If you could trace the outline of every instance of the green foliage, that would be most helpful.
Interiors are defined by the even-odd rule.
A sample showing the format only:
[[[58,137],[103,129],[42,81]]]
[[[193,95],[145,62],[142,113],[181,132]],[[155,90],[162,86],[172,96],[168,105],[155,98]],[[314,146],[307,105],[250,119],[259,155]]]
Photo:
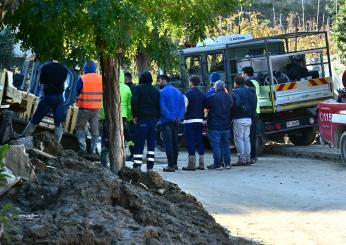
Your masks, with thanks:
[[[29,0],[24,2],[13,15],[7,15],[5,21],[11,25],[13,29],[18,29],[16,37],[23,41],[24,48],[32,48],[44,60],[51,57],[54,49],[62,56],[60,58],[72,64],[79,64],[89,58],[97,59],[101,53],[115,57],[132,57],[136,55],[139,49],[144,47],[153,59],[163,66],[169,66],[170,54],[174,53],[177,46],[184,39],[190,42],[196,42],[200,39],[205,37],[206,29],[216,24],[215,16],[227,14],[236,8],[238,3],[245,2],[234,0],[205,0],[201,1],[193,0],[184,1],[180,0],[155,0],[137,1],[121,0],[117,1],[103,0],[94,1],[90,0],[65,0],[53,1]]]
[[[0,146],[0,187],[2,183],[3,184],[4,181],[6,181],[7,174],[5,172],[5,164],[3,160],[8,150],[8,145],[2,145],[4,146]]]
[[[18,230],[16,229],[18,228],[13,225],[13,221],[14,221],[18,219],[18,212],[14,206],[8,203],[1,207],[0,212],[0,224],[2,224],[5,226],[5,230],[7,231],[9,230],[14,231]],[[6,242],[10,242],[11,241],[11,237],[9,233],[5,232],[4,239]]]
[[[345,33],[346,27],[346,2],[344,2],[340,7],[339,12],[336,18],[333,28],[333,37],[336,42],[336,49],[342,60],[343,64],[346,64],[346,37]]]

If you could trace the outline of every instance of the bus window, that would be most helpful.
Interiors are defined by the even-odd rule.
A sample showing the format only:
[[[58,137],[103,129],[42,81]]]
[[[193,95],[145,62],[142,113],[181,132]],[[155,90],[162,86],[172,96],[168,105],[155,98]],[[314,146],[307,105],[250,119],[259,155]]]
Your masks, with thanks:
[[[224,72],[224,64],[223,53],[215,53],[211,54],[208,54],[207,57],[208,73],[217,72]]]
[[[202,73],[201,70],[201,59],[200,55],[196,55],[194,56],[190,56],[185,58],[185,62],[186,68],[190,76],[191,75],[200,75]]]

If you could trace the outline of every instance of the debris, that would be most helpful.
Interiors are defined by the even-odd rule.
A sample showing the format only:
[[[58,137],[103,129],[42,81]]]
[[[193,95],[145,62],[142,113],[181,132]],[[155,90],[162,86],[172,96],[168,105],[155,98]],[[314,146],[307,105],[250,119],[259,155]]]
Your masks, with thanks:
[[[20,176],[24,178],[29,180],[33,180],[35,177],[34,168],[30,161],[28,154],[26,153],[24,145],[10,145],[9,148],[8,152],[6,153],[5,160],[6,167],[10,169],[12,173],[16,176]]]
[[[20,138],[9,141],[9,144],[12,145],[23,145],[27,148],[32,148],[34,146],[33,143],[33,136],[28,136],[26,137]]]
[[[142,173],[125,167],[120,173],[120,177],[105,168],[98,162],[91,162],[79,156],[74,151],[63,151],[61,157],[42,160],[47,167],[44,171],[37,171],[37,178],[42,185],[32,182],[25,182],[16,190],[16,194],[5,195],[0,200],[0,206],[4,203],[10,203],[21,211],[19,219],[12,221],[17,230],[5,229],[13,239],[10,244],[31,244],[35,243],[56,244],[195,244],[240,244],[231,240],[229,233],[214,220],[198,202],[195,198],[181,191],[177,185],[163,180],[158,173]]]
[[[46,131],[44,131],[34,134],[33,141],[34,146],[36,149],[40,149],[41,151],[45,152],[54,156],[59,156],[62,154],[63,150],[63,149],[62,145],[58,143],[55,139],[54,135]]]

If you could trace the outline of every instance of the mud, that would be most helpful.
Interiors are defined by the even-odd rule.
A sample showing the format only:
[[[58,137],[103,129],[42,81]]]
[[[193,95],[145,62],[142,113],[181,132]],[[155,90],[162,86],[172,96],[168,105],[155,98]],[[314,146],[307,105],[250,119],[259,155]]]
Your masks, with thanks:
[[[91,162],[79,156],[74,151],[55,151],[55,155],[62,154],[59,158],[42,161],[38,159],[31,159],[36,168],[36,173],[38,181],[25,183],[12,190],[0,199],[0,207],[6,203],[11,203],[20,215],[11,221],[12,225],[4,230],[12,240],[4,240],[2,244],[146,244],[251,244],[245,240],[234,238],[208,214],[200,203],[194,197],[183,192],[177,185],[163,180],[157,172],[147,174],[134,171],[126,168],[117,176],[107,169],[103,168],[99,162]]]

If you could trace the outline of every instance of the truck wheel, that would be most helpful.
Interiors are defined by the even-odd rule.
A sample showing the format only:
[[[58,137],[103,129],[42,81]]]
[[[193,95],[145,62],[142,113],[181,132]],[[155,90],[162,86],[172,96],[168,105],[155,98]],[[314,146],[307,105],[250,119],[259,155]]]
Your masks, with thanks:
[[[289,135],[289,138],[291,142],[295,145],[300,146],[306,146],[312,144],[316,138],[316,132],[314,128],[308,128],[300,130],[299,134],[296,135],[296,134]]]
[[[342,135],[340,141],[341,156],[344,164],[346,165],[346,130]]]
[[[262,154],[265,148],[265,143],[263,139],[260,135],[258,135],[256,141],[256,154],[258,155]]]
[[[161,151],[165,151],[165,146],[163,138],[163,134],[161,126],[158,126],[156,130],[156,147]]]

